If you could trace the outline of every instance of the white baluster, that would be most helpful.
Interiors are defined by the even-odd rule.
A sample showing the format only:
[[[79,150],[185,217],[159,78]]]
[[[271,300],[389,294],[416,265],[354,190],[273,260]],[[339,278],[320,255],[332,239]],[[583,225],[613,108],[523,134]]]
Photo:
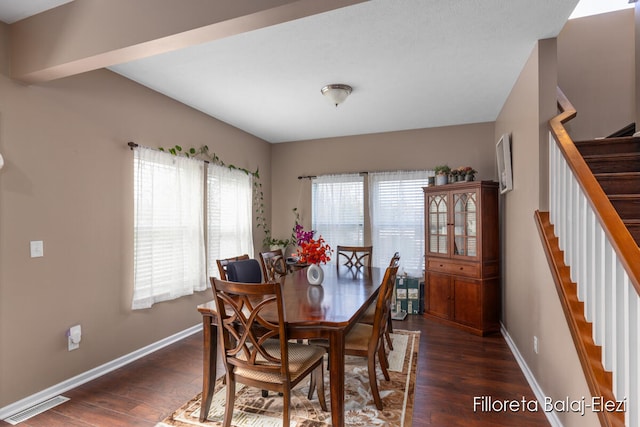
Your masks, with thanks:
[[[596,282],[597,278],[596,267],[598,259],[596,255],[597,254],[596,239],[596,221],[594,213],[587,204],[589,208],[586,213],[586,251],[587,249],[586,264],[587,267],[586,278],[585,317],[588,322],[594,322],[594,318],[596,291]]]
[[[613,341],[614,318],[613,314],[615,309],[613,296],[612,292],[615,291],[616,282],[615,277],[615,253],[609,242],[605,238],[605,257],[604,259],[605,279],[601,286],[603,286],[604,302],[603,329],[602,358],[602,362],[605,370],[612,371],[613,367],[613,353],[612,349]]]
[[[578,299],[584,303],[585,303],[585,311],[588,288],[587,270],[588,266],[587,257],[588,242],[587,219],[587,203],[586,198],[583,193],[579,190],[578,205],[577,227],[578,245],[578,254],[577,259],[580,260],[579,266],[577,269],[576,282],[578,286]]]
[[[564,197],[566,190],[564,176],[565,166],[564,159],[560,158],[558,167],[559,167],[557,183],[558,183],[558,203],[557,208],[556,225],[558,240],[559,249],[563,251],[564,245],[564,230],[563,232],[565,210],[564,209],[565,205],[565,201]]]
[[[605,297],[604,299],[605,267],[604,263],[605,257],[605,246],[604,241],[605,239],[604,232],[597,222],[596,224],[595,237],[595,249],[596,257],[598,261],[595,265],[596,273],[595,285],[594,316],[593,326],[594,332],[594,340],[595,344],[600,346],[603,344],[604,326],[604,313]]]
[[[616,397],[624,395],[627,381],[627,371],[626,356],[628,354],[626,334],[626,330],[628,319],[628,308],[624,296],[628,282],[628,278],[618,258],[614,255],[615,259],[612,292],[612,351],[613,392]]]
[[[549,215],[551,224],[556,224],[557,196],[557,179],[558,173],[557,166],[558,148],[552,133],[549,131],[549,204]]]

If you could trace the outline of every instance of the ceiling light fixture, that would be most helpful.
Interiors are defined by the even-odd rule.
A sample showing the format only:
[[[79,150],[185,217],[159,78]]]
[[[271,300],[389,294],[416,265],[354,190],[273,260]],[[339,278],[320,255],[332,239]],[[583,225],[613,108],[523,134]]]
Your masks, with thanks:
[[[321,93],[329,99],[336,107],[340,104],[345,101],[347,97],[351,94],[352,90],[351,86],[344,84],[332,84],[324,86],[321,90]]]

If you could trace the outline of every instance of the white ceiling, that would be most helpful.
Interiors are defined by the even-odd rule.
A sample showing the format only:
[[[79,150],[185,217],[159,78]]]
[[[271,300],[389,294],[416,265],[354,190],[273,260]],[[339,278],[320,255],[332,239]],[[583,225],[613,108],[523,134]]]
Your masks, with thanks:
[[[74,0],[0,0],[0,21],[10,24],[25,18],[73,1]]]
[[[280,142],[494,121],[537,40],[557,36],[579,0],[373,0],[364,3],[188,48],[111,67],[111,70],[270,142]],[[10,16],[38,13],[40,9],[27,10],[25,6],[54,7],[67,1],[0,0],[0,19],[12,22]],[[320,88],[329,83],[344,83],[353,86],[353,94],[337,109],[320,94]]]

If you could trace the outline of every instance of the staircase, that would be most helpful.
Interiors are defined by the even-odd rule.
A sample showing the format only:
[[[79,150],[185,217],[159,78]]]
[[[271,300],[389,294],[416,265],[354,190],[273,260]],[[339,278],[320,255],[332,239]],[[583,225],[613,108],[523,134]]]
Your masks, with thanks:
[[[535,216],[541,239],[563,310],[592,396],[604,396],[617,402],[625,401],[625,411],[597,412],[601,425],[609,427],[640,427],[640,151],[640,139],[628,136],[632,128],[617,133],[609,138],[590,141],[574,142],[563,125],[576,116],[576,110],[558,88],[558,115],[550,120],[549,147],[549,212],[536,212]]]
[[[575,144],[587,164],[636,242],[640,247],[640,137],[619,137],[584,141],[576,141]]]

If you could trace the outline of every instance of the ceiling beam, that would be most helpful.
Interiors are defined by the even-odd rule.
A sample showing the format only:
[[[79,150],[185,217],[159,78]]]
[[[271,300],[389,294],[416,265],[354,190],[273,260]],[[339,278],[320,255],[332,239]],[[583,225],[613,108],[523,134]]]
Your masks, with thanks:
[[[206,42],[270,26],[359,3],[366,0],[236,0],[230,1],[191,0],[187,3],[183,0],[83,0],[68,3],[59,7],[12,24],[10,30],[11,78],[27,83],[45,82]]]

